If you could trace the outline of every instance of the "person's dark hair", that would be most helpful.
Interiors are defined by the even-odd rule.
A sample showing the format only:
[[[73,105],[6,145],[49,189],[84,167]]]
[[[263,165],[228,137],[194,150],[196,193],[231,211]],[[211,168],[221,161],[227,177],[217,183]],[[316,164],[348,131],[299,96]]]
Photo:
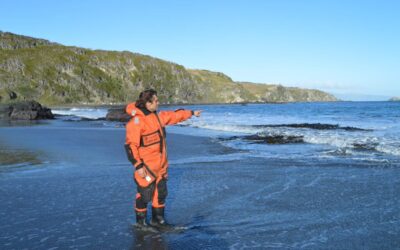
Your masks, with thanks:
[[[157,92],[153,89],[147,89],[139,94],[139,98],[136,101],[136,102],[135,106],[139,108],[146,108],[146,104],[147,102],[151,102],[154,95],[157,95]]]

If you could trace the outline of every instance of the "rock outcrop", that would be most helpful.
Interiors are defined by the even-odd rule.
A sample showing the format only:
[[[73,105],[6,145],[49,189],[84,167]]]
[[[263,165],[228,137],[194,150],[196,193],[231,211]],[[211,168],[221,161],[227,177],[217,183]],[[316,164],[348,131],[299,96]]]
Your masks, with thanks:
[[[125,112],[125,108],[117,108],[115,109],[109,109],[107,115],[106,114],[106,119],[107,121],[111,121],[128,122],[130,119],[132,117]]]
[[[2,105],[0,108],[0,119],[19,120],[29,120],[50,119],[54,119],[54,116],[49,108],[44,107],[39,103],[35,101],[25,101],[27,102],[22,102],[6,105]]]

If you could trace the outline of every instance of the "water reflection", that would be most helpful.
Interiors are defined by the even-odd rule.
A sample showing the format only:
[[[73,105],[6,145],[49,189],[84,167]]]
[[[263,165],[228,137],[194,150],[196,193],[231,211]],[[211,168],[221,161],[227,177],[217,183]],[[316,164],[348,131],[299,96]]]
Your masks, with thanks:
[[[0,127],[18,127],[31,126],[38,125],[49,124],[50,122],[46,120],[4,120],[0,119]]]
[[[156,250],[163,249],[228,249],[230,245],[223,236],[226,232],[223,233],[210,229],[208,220],[210,219],[207,215],[197,213],[193,214],[188,214],[186,218],[191,218],[189,223],[181,226],[186,229],[178,232],[152,233],[147,233],[136,230],[132,227],[132,235],[133,237],[130,249],[152,249]]]
[[[132,245],[130,249],[146,249],[157,250],[168,249],[167,243],[164,235],[160,233],[161,234],[149,233],[141,232],[137,230],[133,228],[132,227],[133,239]]]
[[[39,153],[34,152],[21,149],[16,149],[8,147],[4,144],[0,142],[0,172],[6,172],[18,169],[29,166],[39,165],[43,162],[39,159]]]

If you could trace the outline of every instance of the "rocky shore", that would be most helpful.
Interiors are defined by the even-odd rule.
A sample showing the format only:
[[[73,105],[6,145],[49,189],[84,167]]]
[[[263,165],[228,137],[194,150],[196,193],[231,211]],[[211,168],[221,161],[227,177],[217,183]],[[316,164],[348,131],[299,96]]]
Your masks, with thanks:
[[[39,103],[35,101],[24,101],[26,102],[21,102],[10,104],[5,104],[0,106],[0,119],[7,120],[29,120],[50,119],[54,119],[54,116],[49,108],[43,106]]]

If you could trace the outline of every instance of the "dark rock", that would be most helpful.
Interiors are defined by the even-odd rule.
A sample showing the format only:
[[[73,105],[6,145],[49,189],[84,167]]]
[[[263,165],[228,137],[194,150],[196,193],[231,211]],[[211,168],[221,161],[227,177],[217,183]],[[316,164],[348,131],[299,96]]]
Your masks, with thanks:
[[[255,134],[257,135],[244,136],[243,139],[255,142],[256,143],[276,144],[280,144],[299,143],[304,143],[303,136],[293,136],[279,135],[263,136],[259,135]]]
[[[331,124],[311,123],[303,123],[299,124],[284,124],[256,125],[251,126],[257,128],[277,127],[282,127],[301,128],[305,128],[319,130],[337,130],[356,131],[373,131],[370,129],[364,129],[355,127],[351,127],[347,126],[346,127],[342,127],[336,124]]]
[[[219,138],[222,140],[234,140],[241,139],[249,141],[256,143],[275,144],[287,144],[300,143],[304,143],[303,136],[297,136],[277,135],[263,135],[253,134],[255,135],[241,136],[234,136],[227,138]]]
[[[0,108],[0,119],[9,119],[10,115],[11,115],[12,111],[13,110],[11,106],[7,105],[1,105]]]
[[[38,117],[38,113],[37,111],[33,111],[25,110],[27,111],[22,110],[20,111],[13,111],[10,116],[10,119],[13,120],[34,120]]]
[[[116,109],[112,109],[108,110],[108,112],[106,116],[106,120],[108,121],[112,121],[127,122],[130,120],[131,116],[129,115],[125,112],[125,108],[120,108]]]
[[[28,120],[49,119],[54,119],[54,116],[49,108],[44,107],[39,103],[35,101],[26,101],[22,102],[13,104],[5,105],[0,108],[0,118],[4,119],[19,120]]]
[[[354,149],[364,151],[376,151],[376,147],[378,146],[378,143],[353,143],[353,145]]]
[[[80,121],[106,121],[106,118],[100,117],[102,118],[90,118],[82,117],[81,116]]]

